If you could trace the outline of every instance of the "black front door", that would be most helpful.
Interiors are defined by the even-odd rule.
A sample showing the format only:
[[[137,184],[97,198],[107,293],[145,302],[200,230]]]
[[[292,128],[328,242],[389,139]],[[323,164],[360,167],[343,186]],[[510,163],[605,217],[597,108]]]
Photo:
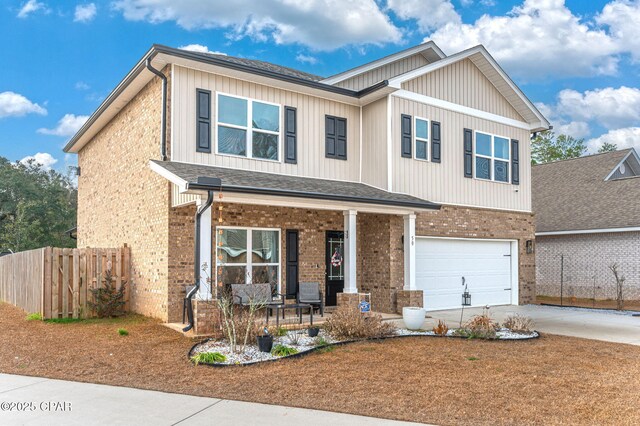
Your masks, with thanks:
[[[299,267],[298,254],[299,256],[298,239],[298,230],[287,230],[286,233],[286,297],[289,299],[295,299],[298,291]]]
[[[326,285],[325,306],[335,306],[337,303],[337,294],[342,292],[344,288],[344,233],[341,231],[327,231],[326,238]]]

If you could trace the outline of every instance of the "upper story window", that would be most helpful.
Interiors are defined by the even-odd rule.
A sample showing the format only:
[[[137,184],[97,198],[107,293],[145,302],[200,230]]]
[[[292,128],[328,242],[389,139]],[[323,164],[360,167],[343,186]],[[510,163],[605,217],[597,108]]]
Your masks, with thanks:
[[[347,160],[347,122],[346,118],[337,117],[328,115],[325,115],[325,156],[328,158],[332,158],[344,160]]]
[[[217,93],[217,153],[226,154],[277,161],[279,160],[280,130],[280,105],[234,96]]]
[[[509,183],[509,170],[511,156],[509,139],[507,138],[475,131],[476,140],[475,147],[475,177],[479,179],[493,180],[493,181]]]
[[[428,160],[429,158],[429,122],[428,120],[416,117],[415,120],[415,159]]]

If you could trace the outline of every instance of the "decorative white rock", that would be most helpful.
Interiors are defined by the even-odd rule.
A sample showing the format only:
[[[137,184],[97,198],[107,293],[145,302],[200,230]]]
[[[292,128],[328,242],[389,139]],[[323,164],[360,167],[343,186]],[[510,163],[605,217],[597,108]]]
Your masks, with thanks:
[[[424,308],[414,307],[403,307],[403,320],[407,329],[412,330],[418,330],[422,328],[425,322],[426,312]]]

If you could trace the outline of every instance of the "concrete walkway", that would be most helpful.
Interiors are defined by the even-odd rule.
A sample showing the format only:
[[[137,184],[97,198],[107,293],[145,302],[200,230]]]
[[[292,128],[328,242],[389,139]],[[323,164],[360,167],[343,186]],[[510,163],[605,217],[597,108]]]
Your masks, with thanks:
[[[516,313],[531,317],[535,323],[535,329],[543,333],[547,333],[620,343],[640,345],[640,317],[634,317],[629,313],[604,310],[596,310],[579,308],[542,306],[538,305],[524,305],[522,306],[496,306],[490,308],[490,316],[496,320],[501,321],[507,316]],[[441,311],[431,311],[426,314],[431,317],[426,320],[425,328],[431,329],[439,319],[445,320],[450,327],[456,327],[460,320],[460,309]],[[482,313],[482,308],[469,308],[464,310],[464,321],[472,316]]]
[[[314,410],[208,398],[111,386],[14,375],[0,374],[0,425],[110,425],[177,425],[184,426],[207,425],[275,425],[279,426],[292,424],[345,426],[363,424],[377,426],[386,425],[395,426],[416,424],[411,423]],[[20,411],[9,403],[19,403],[29,411]]]

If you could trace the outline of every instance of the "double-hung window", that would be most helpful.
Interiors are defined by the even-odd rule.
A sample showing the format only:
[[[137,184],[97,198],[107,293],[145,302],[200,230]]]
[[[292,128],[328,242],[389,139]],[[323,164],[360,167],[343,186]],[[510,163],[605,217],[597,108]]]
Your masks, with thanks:
[[[415,120],[415,159],[428,160],[429,158],[429,122],[428,120],[416,117]]]
[[[475,155],[475,174],[476,178],[508,183],[510,179],[509,173],[510,165],[510,144],[508,138],[488,134],[480,132],[476,132]]]
[[[259,159],[279,161],[280,131],[280,105],[218,93],[217,100],[217,152],[221,154],[227,154]]]
[[[274,294],[279,292],[280,274],[280,230],[269,228],[255,228],[217,227],[216,244],[216,281],[219,285],[242,284],[251,283],[255,284],[270,283]]]

